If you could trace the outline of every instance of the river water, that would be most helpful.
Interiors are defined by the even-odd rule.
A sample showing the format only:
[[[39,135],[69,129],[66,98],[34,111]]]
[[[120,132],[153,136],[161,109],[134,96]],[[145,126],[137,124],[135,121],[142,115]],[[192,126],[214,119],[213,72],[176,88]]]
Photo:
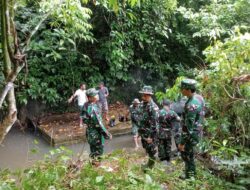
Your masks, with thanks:
[[[35,161],[43,159],[45,154],[49,154],[49,151],[56,148],[50,146],[39,134],[35,135],[33,132],[27,131],[22,131],[17,128],[13,127],[9,133],[6,137],[2,145],[0,145],[0,169],[8,168],[11,169],[20,169],[28,167],[32,165]],[[110,152],[117,149],[128,148],[132,148],[134,147],[132,135],[127,135],[123,136],[119,136],[105,142],[105,153]],[[69,145],[65,145],[65,147],[73,151],[74,155],[81,154],[84,150],[85,154],[89,152],[89,145],[83,142],[81,143]],[[32,148],[38,151],[36,154],[32,153]]]

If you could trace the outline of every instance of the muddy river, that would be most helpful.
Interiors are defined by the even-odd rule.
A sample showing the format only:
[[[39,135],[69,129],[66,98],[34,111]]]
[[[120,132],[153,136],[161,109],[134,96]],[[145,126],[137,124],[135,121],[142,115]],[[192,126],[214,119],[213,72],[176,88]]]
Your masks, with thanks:
[[[42,160],[44,157],[44,155],[49,153],[49,151],[55,149],[52,147],[44,140],[43,140],[39,134],[35,135],[32,131],[22,131],[16,128],[12,128],[11,130],[5,139],[2,145],[0,145],[0,169],[8,168],[11,169],[25,168],[32,165],[37,160]],[[114,137],[111,141],[106,141],[105,146],[105,153],[110,152],[113,150],[125,148],[132,148],[134,147],[132,135],[127,135],[123,136]],[[65,145],[65,147],[73,151],[75,156],[83,152],[88,155],[89,149],[88,143],[81,143],[69,145]],[[38,151],[35,155],[32,151],[34,149]]]

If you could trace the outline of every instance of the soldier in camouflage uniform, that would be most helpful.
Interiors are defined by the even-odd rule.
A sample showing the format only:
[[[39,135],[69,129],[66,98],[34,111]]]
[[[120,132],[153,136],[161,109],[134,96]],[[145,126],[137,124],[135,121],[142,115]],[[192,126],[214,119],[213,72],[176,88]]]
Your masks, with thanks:
[[[104,125],[102,121],[102,117],[100,108],[97,103],[98,99],[98,91],[93,88],[92,88],[88,90],[87,91],[86,95],[87,94],[89,102],[85,103],[82,111],[83,119],[84,123],[87,124],[86,134],[87,140],[90,146],[90,157],[94,159],[93,160],[92,164],[95,165],[99,165],[100,163],[100,157],[103,153],[104,149],[104,139],[111,139],[112,135],[108,132]]]
[[[173,121],[180,121],[180,119],[176,112],[175,112],[172,110],[170,110],[170,103],[172,103],[168,100],[163,100],[163,109],[160,110],[159,117],[159,128],[158,137],[159,141],[158,150],[158,155],[161,161],[163,161],[165,160],[169,162],[170,161],[171,151],[172,139],[172,135]]]
[[[200,120],[200,114],[202,106],[201,105],[199,101],[194,95],[196,88],[196,81],[191,79],[184,79],[181,83],[181,91],[183,95],[188,97],[188,99],[185,105],[183,119],[184,119],[181,136],[180,143],[177,148],[181,151],[181,156],[183,160],[185,163],[185,177],[183,175],[182,178],[185,178],[195,177],[196,173],[194,158],[194,149],[198,142],[199,141],[198,128]]]
[[[137,98],[133,100],[132,105],[130,105],[129,110],[131,118],[132,128],[132,132],[135,144],[135,148],[137,149],[139,147],[138,142],[138,130],[139,114],[139,104],[140,102]]]
[[[184,110],[185,102],[186,104],[187,99],[186,97],[182,97],[181,99],[175,102],[174,102],[170,105],[170,109],[176,112],[179,117],[181,118],[183,114]],[[172,124],[173,128],[172,131],[174,138],[176,146],[177,148],[179,143],[180,142],[181,130],[181,125],[180,121],[173,121]],[[178,156],[178,152],[177,153],[176,151],[175,156]]]
[[[142,94],[142,101],[140,105],[140,117],[139,128],[138,133],[139,131],[139,136],[141,136],[141,140],[143,148],[144,148],[149,156],[149,159],[147,165],[145,165],[145,169],[147,167],[152,168],[154,165],[155,161],[156,147],[157,147],[156,142],[158,123],[158,115],[159,109],[152,99],[153,91],[151,86],[144,86],[142,90],[138,92]]]

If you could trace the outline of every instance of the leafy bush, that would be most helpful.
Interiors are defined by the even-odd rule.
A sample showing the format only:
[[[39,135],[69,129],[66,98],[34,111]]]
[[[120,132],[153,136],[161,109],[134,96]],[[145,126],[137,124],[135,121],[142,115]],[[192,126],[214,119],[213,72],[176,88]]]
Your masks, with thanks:
[[[233,184],[224,181],[212,175],[204,168],[198,165],[198,176],[196,180],[182,180],[178,178],[183,169],[183,163],[178,160],[173,160],[171,166],[162,165],[161,163],[157,163],[154,169],[150,170],[145,173],[141,169],[140,164],[145,161],[144,155],[123,151],[125,150],[117,150],[110,154],[103,157],[102,166],[97,168],[92,166],[88,161],[83,162],[83,166],[80,170],[75,167],[71,167],[69,160],[71,152],[65,153],[66,149],[62,147],[51,151],[49,155],[47,155],[44,161],[41,161],[32,167],[18,172],[11,172],[7,170],[0,171],[0,188],[3,189],[134,189],[153,190],[166,188],[170,190],[183,189],[217,189],[224,190],[234,188]]]
[[[249,141],[250,133],[249,125],[250,121],[249,109],[250,103],[250,94],[249,81],[237,81],[236,78],[250,73],[250,66],[249,62],[250,58],[250,36],[247,32],[245,35],[239,34],[228,39],[224,42],[217,41],[214,46],[208,47],[204,52],[207,58],[207,61],[211,62],[210,69],[206,70],[201,77],[203,88],[203,94],[210,105],[210,109],[212,113],[212,117],[218,121],[216,130],[220,133],[215,133],[218,138],[223,137],[223,127],[224,125],[226,129],[224,133],[228,137],[234,137],[228,142],[232,145],[237,145],[240,143],[244,146]]]

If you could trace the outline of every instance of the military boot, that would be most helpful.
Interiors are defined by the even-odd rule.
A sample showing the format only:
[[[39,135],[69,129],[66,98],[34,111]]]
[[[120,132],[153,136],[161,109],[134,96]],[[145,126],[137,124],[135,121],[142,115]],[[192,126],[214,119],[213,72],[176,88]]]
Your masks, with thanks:
[[[147,165],[148,165],[148,168],[152,169],[155,163],[155,158],[149,158]]]
[[[148,164],[144,164],[143,163],[142,168],[145,173],[148,169],[152,169],[155,163],[155,159],[153,158],[149,158],[148,162],[146,163]]]

